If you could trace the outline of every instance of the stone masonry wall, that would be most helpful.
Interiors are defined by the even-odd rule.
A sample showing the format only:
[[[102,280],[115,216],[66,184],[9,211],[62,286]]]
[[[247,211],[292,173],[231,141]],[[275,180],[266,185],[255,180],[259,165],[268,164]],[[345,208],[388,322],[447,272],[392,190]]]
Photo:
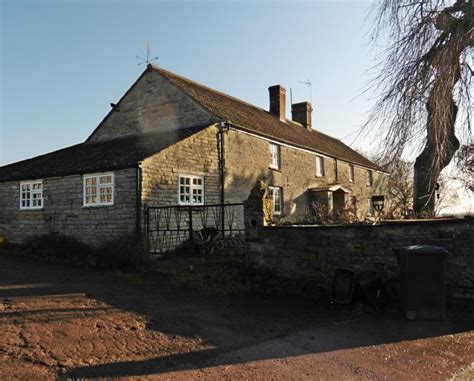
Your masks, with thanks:
[[[19,192],[19,181],[0,183],[0,236],[4,236],[9,242],[18,243],[35,236],[56,232],[74,237],[88,244],[98,245],[111,240],[135,233],[136,219],[136,169],[115,170],[115,195],[114,206],[83,207],[83,180],[82,175],[50,178],[43,179],[43,196],[44,208],[39,210],[19,210]]]
[[[269,141],[235,130],[230,130],[225,136],[225,153],[226,167],[225,186],[227,202],[241,202],[246,199],[258,180],[262,181],[268,185],[282,187],[284,202],[282,220],[292,222],[301,221],[307,214],[310,201],[308,188],[325,186],[337,183],[342,185],[351,191],[350,196],[356,196],[358,217],[363,219],[367,214],[368,199],[373,195],[386,194],[383,190],[385,174],[377,171],[373,171],[374,186],[367,186],[367,170],[356,165],[354,182],[349,182],[349,163],[329,157],[324,157],[324,177],[316,177],[316,154],[280,145],[281,169],[277,170],[269,168],[270,162]],[[337,164],[337,179],[335,168]]]
[[[174,86],[157,72],[149,71],[140,77],[130,90],[117,105],[116,109],[111,111],[98,128],[89,138],[91,142],[103,141],[125,136],[157,131],[190,127],[215,123],[217,120],[192,99]]]
[[[210,127],[183,140],[144,160],[141,165],[142,171],[142,204],[148,206],[165,206],[178,204],[178,187],[179,175],[195,175],[204,177],[204,198],[205,204],[213,204],[220,203],[220,180],[218,166],[217,134],[218,129],[215,125]]]
[[[281,276],[312,281],[323,289],[330,290],[335,269],[340,267],[351,268],[358,272],[366,270],[379,270],[382,264],[385,269],[384,273],[386,277],[397,277],[399,272],[397,257],[391,248],[419,244],[435,245],[445,248],[451,253],[447,263],[447,288],[448,296],[455,297],[474,298],[474,222],[471,218],[461,220],[448,220],[390,223],[383,225],[335,226],[291,226],[263,227],[259,224],[253,228],[248,227],[249,257],[254,263],[274,270]]]

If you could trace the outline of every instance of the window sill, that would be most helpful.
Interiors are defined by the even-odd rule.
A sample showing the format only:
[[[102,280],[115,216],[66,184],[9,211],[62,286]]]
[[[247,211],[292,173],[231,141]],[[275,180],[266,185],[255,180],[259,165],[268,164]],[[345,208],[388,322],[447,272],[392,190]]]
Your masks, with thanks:
[[[42,208],[21,208],[17,209],[21,212],[24,211],[40,211],[44,209],[44,207],[40,207]]]
[[[114,204],[102,204],[98,205],[84,205],[83,204],[82,209],[94,208],[109,207],[116,205]]]

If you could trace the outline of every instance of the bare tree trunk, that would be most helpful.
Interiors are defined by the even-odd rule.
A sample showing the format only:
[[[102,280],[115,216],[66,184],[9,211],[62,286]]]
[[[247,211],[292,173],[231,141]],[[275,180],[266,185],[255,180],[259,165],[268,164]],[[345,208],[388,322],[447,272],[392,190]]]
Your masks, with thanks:
[[[428,215],[432,216],[434,213],[436,194],[436,184],[442,170],[449,164],[460,145],[459,141],[455,135],[455,124],[458,107],[451,98],[448,126],[442,126],[440,121],[436,116],[436,99],[435,92],[440,90],[435,87],[432,90],[430,98],[427,103],[428,118],[427,127],[427,141],[424,149],[420,155],[416,159],[414,167],[414,198],[413,202],[415,215],[419,217]],[[452,92],[448,95],[452,98]],[[440,146],[442,154],[440,156]]]

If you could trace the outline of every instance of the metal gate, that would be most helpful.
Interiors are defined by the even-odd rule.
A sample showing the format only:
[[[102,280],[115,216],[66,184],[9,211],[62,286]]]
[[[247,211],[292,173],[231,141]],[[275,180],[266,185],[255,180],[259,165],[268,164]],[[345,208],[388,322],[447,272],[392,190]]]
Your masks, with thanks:
[[[246,246],[244,224],[243,203],[234,203],[232,204],[220,204],[197,206],[183,206],[177,205],[146,208],[145,219],[148,248],[149,252],[155,254],[169,254],[179,252],[189,252],[197,254],[244,254]]]

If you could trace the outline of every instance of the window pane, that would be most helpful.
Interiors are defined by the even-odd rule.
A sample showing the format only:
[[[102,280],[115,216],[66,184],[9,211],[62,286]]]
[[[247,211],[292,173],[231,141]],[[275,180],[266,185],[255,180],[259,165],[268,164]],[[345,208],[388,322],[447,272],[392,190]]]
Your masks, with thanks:
[[[317,156],[316,159],[316,175],[319,176],[324,176],[324,158],[320,156]]]
[[[111,184],[112,182],[112,177],[109,175],[105,176],[101,176],[100,179],[100,184]]]

